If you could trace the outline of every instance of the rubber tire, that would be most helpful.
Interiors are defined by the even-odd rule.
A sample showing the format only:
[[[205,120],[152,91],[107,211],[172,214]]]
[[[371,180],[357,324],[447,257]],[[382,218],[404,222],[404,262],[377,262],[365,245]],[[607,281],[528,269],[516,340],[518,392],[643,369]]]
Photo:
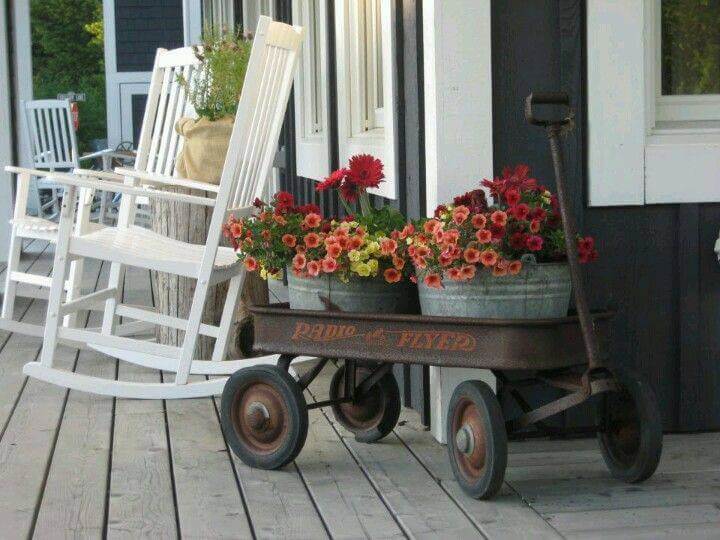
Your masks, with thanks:
[[[457,386],[450,401],[446,421],[446,437],[449,457],[454,476],[465,493],[476,499],[491,499],[502,487],[506,469],[508,454],[508,443],[506,427],[501,408],[496,396],[492,390],[485,382],[476,380],[468,380]],[[456,458],[456,435],[453,431],[453,418],[460,401],[465,398],[470,399],[478,409],[483,422],[486,439],[486,445],[485,464],[482,476],[474,482],[461,471]]]
[[[398,422],[402,406],[399,388],[396,380],[392,373],[388,372],[380,378],[371,390],[379,389],[384,397],[384,411],[376,425],[369,429],[360,430],[349,421],[339,404],[333,404],[332,408],[335,419],[346,429],[354,434],[356,441],[364,443],[371,443],[380,440],[392,432]],[[334,374],[330,383],[329,396],[332,401],[343,395],[345,366],[341,366]],[[369,374],[371,370],[362,366],[358,366],[358,374]],[[362,381],[362,376],[357,378]]]
[[[643,481],[650,477],[655,471],[661,458],[663,437],[661,416],[654,392],[647,381],[633,373],[623,369],[614,369],[613,373],[617,382],[626,390],[628,396],[632,399],[639,425],[639,438],[638,447],[634,456],[621,456],[617,454],[623,450],[614,449],[614,443],[609,433],[599,431],[597,436],[603,458],[607,467],[614,478],[630,483],[635,483]],[[605,407],[609,405],[611,409],[623,403],[618,401],[618,396],[615,391],[602,396],[597,408],[598,425],[604,426]]]
[[[256,468],[271,470],[280,468],[293,461],[303,448],[307,436],[308,426],[308,412],[305,398],[297,382],[285,371],[273,365],[260,365],[240,369],[231,376],[226,383],[222,393],[220,421],[228,444],[236,456],[247,465]],[[233,424],[232,417],[232,408],[238,392],[249,382],[262,382],[274,387],[281,395],[287,406],[289,429],[285,442],[271,454],[258,454],[243,443]]]

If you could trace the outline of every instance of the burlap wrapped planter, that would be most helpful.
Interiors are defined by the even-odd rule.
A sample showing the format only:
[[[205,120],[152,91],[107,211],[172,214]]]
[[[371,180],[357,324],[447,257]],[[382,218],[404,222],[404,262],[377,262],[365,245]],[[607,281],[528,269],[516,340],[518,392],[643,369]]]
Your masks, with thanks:
[[[234,121],[234,117],[227,117],[213,121],[203,118],[196,119],[184,117],[179,119],[175,126],[176,132],[184,138],[181,152],[177,157],[176,166],[179,177],[215,184],[219,183],[222,172]]]

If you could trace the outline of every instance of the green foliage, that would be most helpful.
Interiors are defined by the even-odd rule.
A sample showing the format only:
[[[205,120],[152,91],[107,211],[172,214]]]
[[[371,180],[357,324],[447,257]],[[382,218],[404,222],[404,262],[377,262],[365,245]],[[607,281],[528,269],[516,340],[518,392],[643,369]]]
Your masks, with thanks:
[[[663,94],[669,95],[688,94],[720,94],[720,3],[716,0],[662,0],[662,48]]]
[[[31,15],[33,82],[35,99],[54,98],[59,94],[71,91],[86,93],[86,101],[79,103],[80,125],[78,136],[81,151],[87,150],[92,139],[106,138],[106,118],[102,7],[102,0],[31,0]]]
[[[396,209],[388,205],[385,205],[378,209],[372,209],[369,213],[360,215],[356,217],[357,221],[366,228],[368,232],[372,234],[381,233],[387,235],[394,230],[400,230],[406,225],[406,218]]]
[[[234,116],[237,109],[239,97],[243,84],[249,60],[252,44],[248,37],[238,32],[228,33],[206,28],[203,38],[202,49],[196,48],[196,55],[203,62],[196,78],[191,82],[180,76],[178,80],[188,93],[188,97],[199,117],[215,120],[228,116]]]

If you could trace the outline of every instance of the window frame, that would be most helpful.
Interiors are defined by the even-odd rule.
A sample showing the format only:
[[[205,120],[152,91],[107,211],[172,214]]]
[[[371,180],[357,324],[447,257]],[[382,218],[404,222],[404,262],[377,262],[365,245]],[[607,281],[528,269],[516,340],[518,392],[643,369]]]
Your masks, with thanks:
[[[328,11],[327,0],[315,0],[316,4],[315,21],[317,30],[313,32],[309,21],[310,13],[308,0],[292,0],[292,14],[293,24],[307,27],[306,38],[302,48],[294,83],[294,104],[296,151],[296,174],[301,177],[317,180],[322,180],[331,173],[330,154],[329,120],[330,116],[328,66]],[[310,126],[313,122],[313,104],[319,120],[318,129]],[[311,65],[312,51],[318,53]],[[317,94],[313,97],[309,96],[313,91]],[[317,69],[312,73],[313,65]]]
[[[381,0],[380,26],[382,48],[383,116],[382,127],[376,124],[371,129],[357,130],[358,126],[364,125],[366,118],[363,107],[359,106],[366,98],[365,77],[361,75],[362,60],[365,56],[359,34],[358,15],[366,0],[339,0],[334,2],[335,11],[337,84],[338,144],[340,164],[344,164],[352,155],[370,153],[384,162],[386,179],[379,188],[369,190],[373,194],[392,199],[398,198],[396,177],[397,165],[396,137],[397,129],[396,106],[397,85],[396,76],[397,65],[395,55],[395,2],[391,0]],[[373,116],[379,113],[373,109]]]
[[[657,15],[660,0],[590,0],[587,4],[587,53],[588,171],[589,175],[588,198],[590,206],[614,206],[677,203],[720,202],[720,182],[716,181],[717,164],[720,160],[720,128],[696,122],[657,122],[657,73],[658,67]]]

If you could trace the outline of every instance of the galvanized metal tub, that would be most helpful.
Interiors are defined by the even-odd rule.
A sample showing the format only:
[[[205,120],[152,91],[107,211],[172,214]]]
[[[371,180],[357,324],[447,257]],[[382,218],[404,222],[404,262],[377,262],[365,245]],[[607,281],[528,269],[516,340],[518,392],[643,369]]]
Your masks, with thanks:
[[[567,315],[572,290],[569,266],[565,263],[525,263],[519,275],[494,277],[489,271],[479,271],[473,280],[466,282],[455,282],[447,279],[443,281],[444,289],[429,288],[419,279],[418,287],[422,315],[502,319],[539,319],[563,317]]]
[[[381,314],[404,313],[417,313],[417,295],[412,284],[404,282],[391,284],[386,282],[380,277],[372,279],[353,280],[347,283],[343,283],[336,278],[326,274],[316,277],[301,278],[288,271],[288,279],[289,301],[291,309],[315,310],[327,310],[328,308],[322,299],[328,300],[332,305],[332,309],[347,312],[376,313]]]

